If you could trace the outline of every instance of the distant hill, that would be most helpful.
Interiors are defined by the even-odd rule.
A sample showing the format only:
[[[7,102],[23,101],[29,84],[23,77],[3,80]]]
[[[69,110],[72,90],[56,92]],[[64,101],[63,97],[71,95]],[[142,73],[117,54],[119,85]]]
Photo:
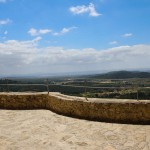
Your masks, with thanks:
[[[106,79],[120,79],[135,78],[150,78],[150,72],[146,72],[134,71],[114,71],[112,72],[105,73],[103,74],[92,75],[89,77],[93,78]]]

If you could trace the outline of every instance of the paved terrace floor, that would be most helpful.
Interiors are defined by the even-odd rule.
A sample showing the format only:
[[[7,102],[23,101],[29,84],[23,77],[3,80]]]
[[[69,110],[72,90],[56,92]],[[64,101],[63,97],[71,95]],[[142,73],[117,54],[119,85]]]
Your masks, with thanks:
[[[105,123],[89,121],[76,119],[58,115],[48,110],[0,110],[0,150],[150,150],[150,125],[133,125],[121,124]]]

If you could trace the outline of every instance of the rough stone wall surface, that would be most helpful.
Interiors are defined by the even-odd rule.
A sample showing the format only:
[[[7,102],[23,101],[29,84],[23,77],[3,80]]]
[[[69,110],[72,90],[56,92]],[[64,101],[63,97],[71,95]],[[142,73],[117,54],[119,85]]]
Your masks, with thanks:
[[[42,109],[46,108],[47,97],[48,96],[43,94],[31,95],[33,94],[29,95],[18,95],[14,94],[16,95],[0,95],[0,109],[21,109],[19,110],[24,109]]]
[[[114,122],[124,123],[143,124],[150,124],[150,101],[146,101],[124,100],[109,100],[96,99],[98,100],[89,99],[88,101],[82,98],[65,96],[60,94],[59,95],[50,93],[50,95],[44,94],[0,94],[0,109],[48,109],[60,114],[74,117],[86,119],[99,121]]]

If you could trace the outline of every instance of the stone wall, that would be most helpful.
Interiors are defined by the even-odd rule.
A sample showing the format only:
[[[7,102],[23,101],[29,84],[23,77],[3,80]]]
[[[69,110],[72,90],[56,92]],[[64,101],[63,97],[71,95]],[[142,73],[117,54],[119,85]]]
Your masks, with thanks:
[[[75,97],[67,96],[57,93],[51,93],[48,95],[44,93],[31,94],[15,93],[9,94],[0,94],[0,109],[48,109],[60,114],[78,118],[100,121],[111,122],[125,123],[140,124],[150,124],[150,101],[146,100],[139,101],[135,100],[125,100],[103,99],[89,99],[87,100],[84,98]]]
[[[0,109],[15,109],[13,110],[20,109],[18,110],[25,109],[44,109],[46,108],[47,98],[48,100],[48,95],[44,94],[17,94],[13,93],[15,94],[0,94]]]

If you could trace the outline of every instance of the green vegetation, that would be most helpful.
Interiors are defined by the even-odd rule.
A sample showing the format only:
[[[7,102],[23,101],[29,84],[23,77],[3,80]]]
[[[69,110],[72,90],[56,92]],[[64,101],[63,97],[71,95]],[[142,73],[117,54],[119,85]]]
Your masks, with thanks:
[[[49,84],[49,88],[50,92],[60,92],[64,94],[70,95],[79,96],[98,98],[111,98],[132,99],[150,99],[150,78],[142,78],[146,75],[145,74],[144,72],[144,76],[140,74],[140,78],[127,78],[119,79],[124,76],[121,74],[124,72],[118,72],[118,76],[115,71],[115,76],[119,77],[115,79],[114,80],[114,72],[110,73],[109,74],[109,78],[111,73],[112,79],[107,79],[108,76],[106,76],[106,79],[100,79],[98,75],[92,76],[64,77],[52,78],[48,78]],[[29,91],[40,92],[47,91],[47,88],[45,82],[46,78],[10,78],[8,79],[0,79],[0,92],[8,91],[19,92]],[[128,76],[129,77],[129,74],[133,74],[137,77],[133,72],[129,73]],[[125,76],[124,77],[126,76],[127,77],[127,71]],[[136,72],[139,76],[139,71],[138,73]]]
[[[127,99],[138,99],[142,100],[143,99],[148,99],[146,100],[150,99],[150,89],[141,89],[137,91],[138,90],[127,89],[129,90],[122,90],[110,92],[94,93],[87,92],[85,95],[85,93],[81,94],[81,96],[93,98],[112,98]]]

